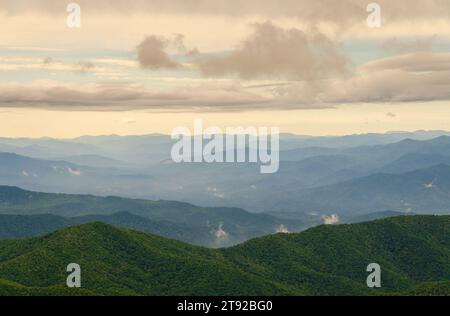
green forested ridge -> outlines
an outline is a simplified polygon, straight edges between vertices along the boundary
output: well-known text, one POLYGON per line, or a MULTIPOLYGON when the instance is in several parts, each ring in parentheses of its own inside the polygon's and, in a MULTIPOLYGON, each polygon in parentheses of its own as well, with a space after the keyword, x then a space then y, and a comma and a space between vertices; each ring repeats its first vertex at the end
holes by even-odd
POLYGON ((449 295, 450 269, 450 216, 401 216, 371 222, 332 226, 319 226, 297 234, 278 234, 255 239, 234 247, 223 249, 209 249, 190 245, 170 239, 96 223, 70 227, 39 238, 0 241, 0 294, 21 295, 91 294, 96 295, 330 295, 374 295, 378 294, 449 295), (82 289, 65 289, 66 265, 72 262, 80 263, 82 270, 82 289), (366 285, 366 266, 372 262, 380 263, 382 270, 382 289, 368 289, 366 285))

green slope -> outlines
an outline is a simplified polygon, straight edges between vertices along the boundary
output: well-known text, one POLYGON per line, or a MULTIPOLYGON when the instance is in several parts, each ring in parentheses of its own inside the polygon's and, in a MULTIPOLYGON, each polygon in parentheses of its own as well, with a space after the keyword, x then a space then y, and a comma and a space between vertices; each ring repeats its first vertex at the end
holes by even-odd
POLYGON ((74 290, 72 294, 122 295, 322 295, 427 294, 448 294, 448 284, 450 280, 450 216, 402 216, 372 222, 333 226, 321 226, 296 234, 279 234, 255 239, 238 246, 225 249, 210 249, 193 246, 177 241, 98 223, 70 227, 43 237, 19 240, 0 240, 0 294, 25 295, 50 295, 71 293, 71 289, 64 288, 66 276, 65 267, 73 261, 82 266, 82 292, 74 290), (368 289, 365 284, 367 275, 366 266, 372 262, 380 263, 382 270, 382 289, 368 289))
POLYGON ((431 296, 449 296, 450 294, 450 281, 443 281, 439 282, 434 282, 424 283, 420 284, 411 290, 404 294, 412 295, 431 296))
POLYGON ((25 240, 1 241, 0 276, 5 279, 10 280, 33 287, 46 287, 64 284, 66 276, 65 267, 72 262, 80 264, 83 270, 83 288, 102 294, 128 294, 132 295, 143 294, 185 295, 196 294, 231 294, 248 293, 257 294, 278 292, 267 282, 235 268, 227 263, 220 252, 188 245, 180 242, 142 233, 120 229, 100 223, 95 223, 79 226, 71 227, 44 237, 25 240))

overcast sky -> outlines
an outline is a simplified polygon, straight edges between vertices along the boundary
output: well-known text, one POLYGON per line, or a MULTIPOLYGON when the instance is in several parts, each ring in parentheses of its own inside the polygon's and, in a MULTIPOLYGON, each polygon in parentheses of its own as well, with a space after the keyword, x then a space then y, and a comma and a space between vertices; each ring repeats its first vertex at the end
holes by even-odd
POLYGON ((70 137, 85 134, 139 134, 155 132, 168 133, 179 125, 192 126, 193 118, 203 118, 208 125, 227 126, 276 126, 285 132, 320 135, 426 129, 450 129, 450 0, 415 0, 377 1, 381 8, 381 28, 370 28, 367 23, 367 5, 372 1, 350 0, 337 1, 325 0, 182 0, 75 1, 81 8, 81 28, 68 28, 66 8, 70 1, 52 0, 0 0, 0 136, 37 136, 70 137))

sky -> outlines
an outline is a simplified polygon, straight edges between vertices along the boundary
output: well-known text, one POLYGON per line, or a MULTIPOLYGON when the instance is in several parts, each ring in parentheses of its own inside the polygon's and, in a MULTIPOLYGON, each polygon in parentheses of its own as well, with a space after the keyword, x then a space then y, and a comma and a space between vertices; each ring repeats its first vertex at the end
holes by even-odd
POLYGON ((450 130, 450 0, 377 0, 381 20, 378 28, 368 23, 378 16, 378 11, 366 11, 372 1, 352 0, 335 1, 325 0, 184 0, 74 1, 80 9, 80 27, 71 27, 77 20, 76 11, 67 10, 71 1, 51 0, 0 0, 0 137, 44 137, 68 138, 83 135, 169 133, 178 126, 192 127, 194 119, 202 118, 207 126, 254 126, 279 127, 282 132, 313 135, 338 135, 374 132, 428 130, 450 130))

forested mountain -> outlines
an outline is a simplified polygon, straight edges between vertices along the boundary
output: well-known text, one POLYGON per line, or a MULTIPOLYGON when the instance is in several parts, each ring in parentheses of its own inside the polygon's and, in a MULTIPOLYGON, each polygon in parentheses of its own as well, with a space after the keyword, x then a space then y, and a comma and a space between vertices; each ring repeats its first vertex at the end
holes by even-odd
POLYGON ((319 226, 297 234, 279 234, 255 239, 231 248, 221 249, 207 249, 164 238, 96 223, 67 228, 46 236, 28 239, 0 241, 0 294, 45 294, 178 295, 362 295, 407 293, 411 294, 448 293, 448 282, 450 278, 450 216, 401 216, 372 222, 332 226, 319 226), (82 288, 78 290, 65 288, 66 273, 64 267, 73 262, 80 264, 82 271, 82 288), (370 289, 366 286, 367 265, 373 262, 380 264, 382 271, 382 288, 370 289))

